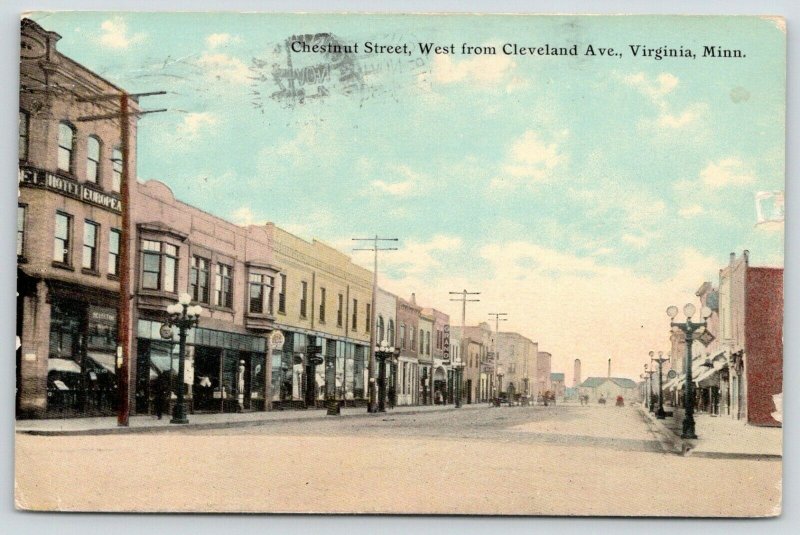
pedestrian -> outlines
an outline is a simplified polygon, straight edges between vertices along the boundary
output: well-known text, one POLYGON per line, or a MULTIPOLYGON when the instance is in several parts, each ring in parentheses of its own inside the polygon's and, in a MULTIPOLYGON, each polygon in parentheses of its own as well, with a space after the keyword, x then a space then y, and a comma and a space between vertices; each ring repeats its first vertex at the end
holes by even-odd
POLYGON ((167 394, 169 390, 168 385, 167 373, 165 372, 160 375, 155 381, 154 406, 155 416, 160 420, 162 419, 166 404, 167 404, 167 394))

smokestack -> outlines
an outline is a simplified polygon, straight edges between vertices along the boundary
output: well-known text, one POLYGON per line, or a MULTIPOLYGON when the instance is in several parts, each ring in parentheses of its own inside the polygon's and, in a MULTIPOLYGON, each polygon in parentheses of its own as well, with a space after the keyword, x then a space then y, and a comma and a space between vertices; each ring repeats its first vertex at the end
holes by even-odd
POLYGON ((581 363, 580 359, 575 359, 574 363, 573 382, 573 387, 577 387, 581 382, 581 363))
POLYGON ((608 378, 612 377, 611 376, 611 358, 609 358, 608 361, 608 378))

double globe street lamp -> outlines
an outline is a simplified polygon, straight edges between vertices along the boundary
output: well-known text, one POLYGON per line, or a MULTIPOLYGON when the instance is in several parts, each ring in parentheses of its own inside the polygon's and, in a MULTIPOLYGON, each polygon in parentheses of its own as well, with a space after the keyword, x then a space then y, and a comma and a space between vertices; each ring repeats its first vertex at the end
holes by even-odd
POLYGON ((379 376, 378 379, 378 393, 379 397, 378 402, 378 412, 386 412, 386 361, 388 358, 391 362, 399 353, 399 349, 389 346, 386 340, 382 340, 379 346, 375 346, 375 356, 378 361, 379 366, 378 371, 379 376))
POLYGON ((688 302, 683 309, 686 318, 685 322, 678 322, 674 321, 679 309, 675 306, 669 306, 666 311, 669 318, 671 327, 680 329, 685 334, 686 351, 684 403, 685 411, 681 439, 696 439, 694 414, 694 389, 692 373, 692 344, 695 338, 695 332, 699 335, 703 333, 707 326, 707 319, 711 316, 712 312, 710 308, 706 306, 702 308, 701 313, 703 320, 699 322, 694 322, 690 319, 696 314, 696 306, 688 302))
POLYGON ((666 415, 663 405, 663 363, 669 359, 663 358, 663 352, 659 351, 658 354, 658 358, 655 358, 655 352, 650 350, 649 355, 652 362, 658 362, 658 385, 659 389, 658 396, 658 409, 656 413, 656 419, 665 419, 666 415))
POLYGON ((188 330, 197 326, 202 309, 199 305, 190 306, 191 297, 188 293, 184 293, 179 296, 178 303, 167 306, 168 320, 162 328, 171 335, 171 327, 177 327, 179 335, 179 362, 177 396, 176 403, 173 408, 173 416, 169 423, 176 424, 184 424, 188 422, 184 391, 185 361, 186 338, 188 330))

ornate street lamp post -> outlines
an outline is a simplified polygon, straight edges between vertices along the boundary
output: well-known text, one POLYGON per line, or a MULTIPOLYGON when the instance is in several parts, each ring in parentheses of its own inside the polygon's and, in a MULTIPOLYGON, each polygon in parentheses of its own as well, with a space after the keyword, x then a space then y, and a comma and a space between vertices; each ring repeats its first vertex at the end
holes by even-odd
POLYGON ((502 394, 502 382, 504 375, 504 367, 501 363, 497 365, 498 387, 498 399, 502 394))
POLYGON ((457 357, 453 359, 454 378, 454 382, 455 408, 461 408, 462 404, 461 385, 464 363, 460 350, 457 357))
POLYGON ((646 405, 651 413, 655 413, 655 407, 654 398, 653 381, 652 377, 656 370, 649 370, 648 364, 644 364, 644 372, 647 377, 648 395, 646 405))
POLYGON ((387 344, 386 340, 382 340, 380 345, 375 347, 375 355, 379 365, 378 368, 378 412, 386 412, 386 361, 388 358, 391 362, 399 351, 387 344))
POLYGON ((685 413, 681 438, 686 439, 696 439, 695 428, 695 422, 693 417, 694 409, 694 391, 692 373, 692 345, 695 333, 701 334, 706 330, 708 316, 710 318, 712 311, 704 305, 701 312, 703 322, 692 322, 691 318, 696 313, 696 307, 688 302, 683 309, 686 319, 685 323, 673 321, 678 313, 678 308, 674 306, 667 307, 666 313, 670 319, 670 327, 679 329, 685 334, 686 354, 685 371, 686 375, 685 382, 684 401, 685 413))
POLYGON ((165 325, 169 327, 174 326, 178 328, 179 336, 179 363, 178 376, 177 399, 173 409, 173 416, 169 423, 176 424, 184 424, 188 423, 187 413, 184 393, 185 387, 184 381, 185 373, 185 355, 187 331, 197 326, 202 309, 199 305, 189 306, 192 297, 187 293, 180 295, 178 303, 167 306, 168 319, 165 325))
POLYGON ((656 419, 665 419, 666 415, 663 405, 663 363, 669 359, 663 358, 663 352, 659 351, 658 354, 658 358, 655 358, 655 353, 651 350, 649 354, 651 358, 651 362, 658 362, 658 384, 659 388, 658 399, 658 409, 656 413, 656 419))

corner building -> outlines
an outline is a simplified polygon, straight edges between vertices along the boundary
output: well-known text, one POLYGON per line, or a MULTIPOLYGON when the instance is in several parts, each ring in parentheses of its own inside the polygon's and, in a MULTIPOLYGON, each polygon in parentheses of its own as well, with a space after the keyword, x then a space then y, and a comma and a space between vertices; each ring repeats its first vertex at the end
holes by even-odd
MULTIPOLYGON (((25 18, 21 24, 19 128, 19 195, 17 215, 17 386, 16 409, 18 418, 86 416, 113 414, 117 405, 117 344, 121 232, 122 130, 127 128, 130 141, 127 155, 129 176, 136 176, 135 163, 136 115, 121 125, 119 101, 123 90, 57 51, 60 36, 25 18)), ((129 112, 134 115, 139 107, 131 100, 129 112)))

